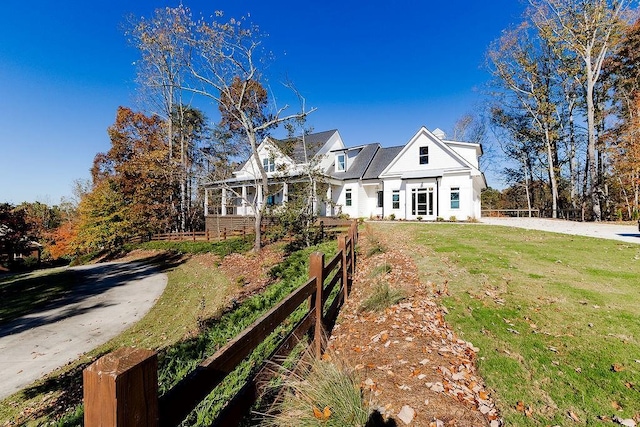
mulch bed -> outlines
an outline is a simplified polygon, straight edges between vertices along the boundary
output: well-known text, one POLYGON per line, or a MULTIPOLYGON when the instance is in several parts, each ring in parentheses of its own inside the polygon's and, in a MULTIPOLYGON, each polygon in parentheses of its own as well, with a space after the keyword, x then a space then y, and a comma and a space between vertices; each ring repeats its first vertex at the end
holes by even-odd
POLYGON ((502 425, 498 412, 476 369, 476 350, 472 344, 460 339, 444 320, 446 310, 439 301, 440 296, 447 292, 446 284, 438 286, 419 277, 417 267, 410 254, 422 248, 409 247, 410 236, 396 236, 392 239, 372 235, 366 226, 360 236, 358 265, 352 292, 340 315, 329 341, 329 353, 343 361, 357 371, 373 405, 387 418, 395 421, 397 425, 426 426, 487 426, 496 427, 502 425), (393 289, 402 289, 406 298, 380 312, 362 312, 360 306, 382 279, 393 289), (373 245, 385 247, 383 252, 368 256, 373 245), (387 264, 387 269, 378 267, 387 264))

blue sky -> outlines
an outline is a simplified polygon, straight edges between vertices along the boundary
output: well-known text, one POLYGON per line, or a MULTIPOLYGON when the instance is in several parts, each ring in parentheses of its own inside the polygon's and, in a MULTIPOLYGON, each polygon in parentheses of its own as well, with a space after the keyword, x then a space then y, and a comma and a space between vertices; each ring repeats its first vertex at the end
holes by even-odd
MULTIPOLYGON (((490 77, 482 66, 487 47, 504 29, 520 20, 524 6, 519 0, 497 0, 482 2, 476 0, 422 1, 340 1, 326 0, 321 2, 224 0, 182 0, 196 14, 210 15, 216 10, 222 10, 227 17, 250 14, 250 20, 270 36, 263 42, 276 58, 269 70, 270 85, 278 92, 279 82, 287 78, 294 82, 310 107, 317 107, 308 122, 317 131, 338 128, 347 146, 375 142, 388 146, 404 144, 423 125, 432 130, 438 127, 449 133, 457 119, 480 108, 482 100, 479 91, 490 77)), ((178 5, 177 1, 116 0, 95 2, 34 0, 4 0, 3 5, 3 23, 0 27, 0 202, 39 201, 57 205, 62 197, 71 197, 74 179, 87 179, 94 156, 109 149, 107 129, 114 121, 117 107, 121 105, 137 109, 134 61, 138 59, 138 52, 127 43, 123 28, 127 15, 151 16, 155 8, 178 5)), ((206 106, 205 113, 215 119, 214 106, 206 106)), ((488 175, 489 185, 501 186, 488 175)))

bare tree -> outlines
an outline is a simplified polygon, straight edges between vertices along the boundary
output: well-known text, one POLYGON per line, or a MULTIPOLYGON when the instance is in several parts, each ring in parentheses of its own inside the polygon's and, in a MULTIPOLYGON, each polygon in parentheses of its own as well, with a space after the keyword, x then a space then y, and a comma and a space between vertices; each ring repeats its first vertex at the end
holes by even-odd
POLYGON ((528 0, 533 10, 532 19, 542 36, 551 43, 560 43, 568 54, 573 56, 582 63, 581 71, 573 77, 584 86, 584 97, 587 113, 587 161, 590 184, 589 191, 595 220, 599 221, 602 216, 601 202, 602 186, 602 177, 598 172, 599 167, 596 154, 597 145, 596 124, 596 85, 600 77, 604 61, 615 44, 620 32, 623 15, 629 4, 629 0, 528 0))
POLYGON ((510 100, 503 105, 509 105, 529 118, 533 129, 542 139, 549 185, 551 190, 552 217, 557 218, 559 192, 558 187, 559 170, 557 149, 558 131, 558 113, 554 96, 558 82, 556 78, 556 59, 551 49, 545 42, 530 35, 530 30, 525 23, 513 30, 505 31, 502 36, 492 47, 488 53, 490 69, 497 80, 497 84, 507 91, 502 95, 510 100))
MULTIPOLYGON (((263 91, 265 86, 263 72, 266 65, 267 56, 262 50, 262 35, 257 27, 246 23, 244 19, 240 20, 231 19, 227 22, 209 21, 201 20, 194 24, 195 31, 189 35, 189 44, 193 49, 187 65, 193 79, 184 89, 209 99, 220 109, 222 117, 235 133, 239 134, 250 148, 251 158, 259 176, 256 182, 256 196, 261 193, 265 198, 269 191, 267 173, 259 156, 258 148, 263 139, 273 129, 288 122, 306 117, 314 109, 306 110, 303 104, 298 112, 286 114, 290 105, 276 106, 275 101, 267 102, 263 91)), ((266 204, 261 202, 257 196, 248 202, 253 206, 255 235, 254 250, 259 253, 261 246, 261 222, 266 210, 266 204)), ((218 12, 216 19, 222 18, 222 14, 218 12)))
POLYGON ((181 5, 175 8, 157 9, 153 17, 149 19, 131 17, 127 33, 131 43, 141 52, 141 59, 137 62, 138 70, 138 82, 143 99, 153 113, 165 119, 168 148, 168 156, 171 163, 176 165, 179 190, 179 208, 171 195, 171 205, 177 214, 177 226, 181 231, 185 231, 188 206, 187 198, 188 162, 186 154, 186 146, 188 142, 185 138, 183 132, 176 132, 176 128, 181 129, 185 128, 185 106, 182 96, 182 89, 187 71, 185 63, 190 47, 183 35, 193 30, 189 9, 181 5), (173 150, 177 138, 178 150, 173 150))

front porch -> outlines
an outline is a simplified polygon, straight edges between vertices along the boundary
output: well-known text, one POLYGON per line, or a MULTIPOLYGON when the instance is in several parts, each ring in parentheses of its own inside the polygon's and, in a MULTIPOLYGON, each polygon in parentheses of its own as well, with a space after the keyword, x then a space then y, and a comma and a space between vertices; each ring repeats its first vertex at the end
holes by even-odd
MULTIPOLYGON (((255 209, 261 209, 264 203, 272 213, 301 197, 308 197, 309 181, 305 180, 279 182, 269 183, 267 195, 263 195, 262 186, 251 183, 244 182, 226 183, 205 188, 204 212, 206 219, 210 217, 254 217, 255 209)), ((313 182, 312 197, 313 209, 317 216, 330 217, 337 213, 335 206, 334 193, 338 193, 337 186, 326 183, 313 182)))

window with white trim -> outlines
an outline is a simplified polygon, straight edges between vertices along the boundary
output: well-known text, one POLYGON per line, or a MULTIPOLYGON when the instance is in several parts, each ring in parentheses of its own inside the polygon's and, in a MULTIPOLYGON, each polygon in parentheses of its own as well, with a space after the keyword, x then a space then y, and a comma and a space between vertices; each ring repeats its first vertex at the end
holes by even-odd
POLYGON ((384 199, 384 195, 383 191, 378 191, 377 194, 377 207, 379 208, 383 207, 384 199))
POLYGON ((273 158, 263 158, 263 166, 265 171, 268 172, 274 172, 275 168, 275 162, 273 158))
POLYGON ((398 190, 393 190, 392 195, 392 209, 400 209, 400 191, 398 190))
POLYGON ((459 209, 460 207, 460 188, 458 187, 452 187, 451 190, 450 201, 450 205, 451 209, 459 209))
POLYGON ((420 165, 424 165, 428 164, 429 160, 429 153, 428 146, 422 146, 424 147, 419 147, 419 163, 420 165))
POLYGON ((352 190, 350 189, 346 189, 345 192, 345 206, 352 206, 352 190))
POLYGON ((346 169, 346 156, 343 152, 342 154, 338 154, 336 157, 336 171, 345 171, 346 169))

